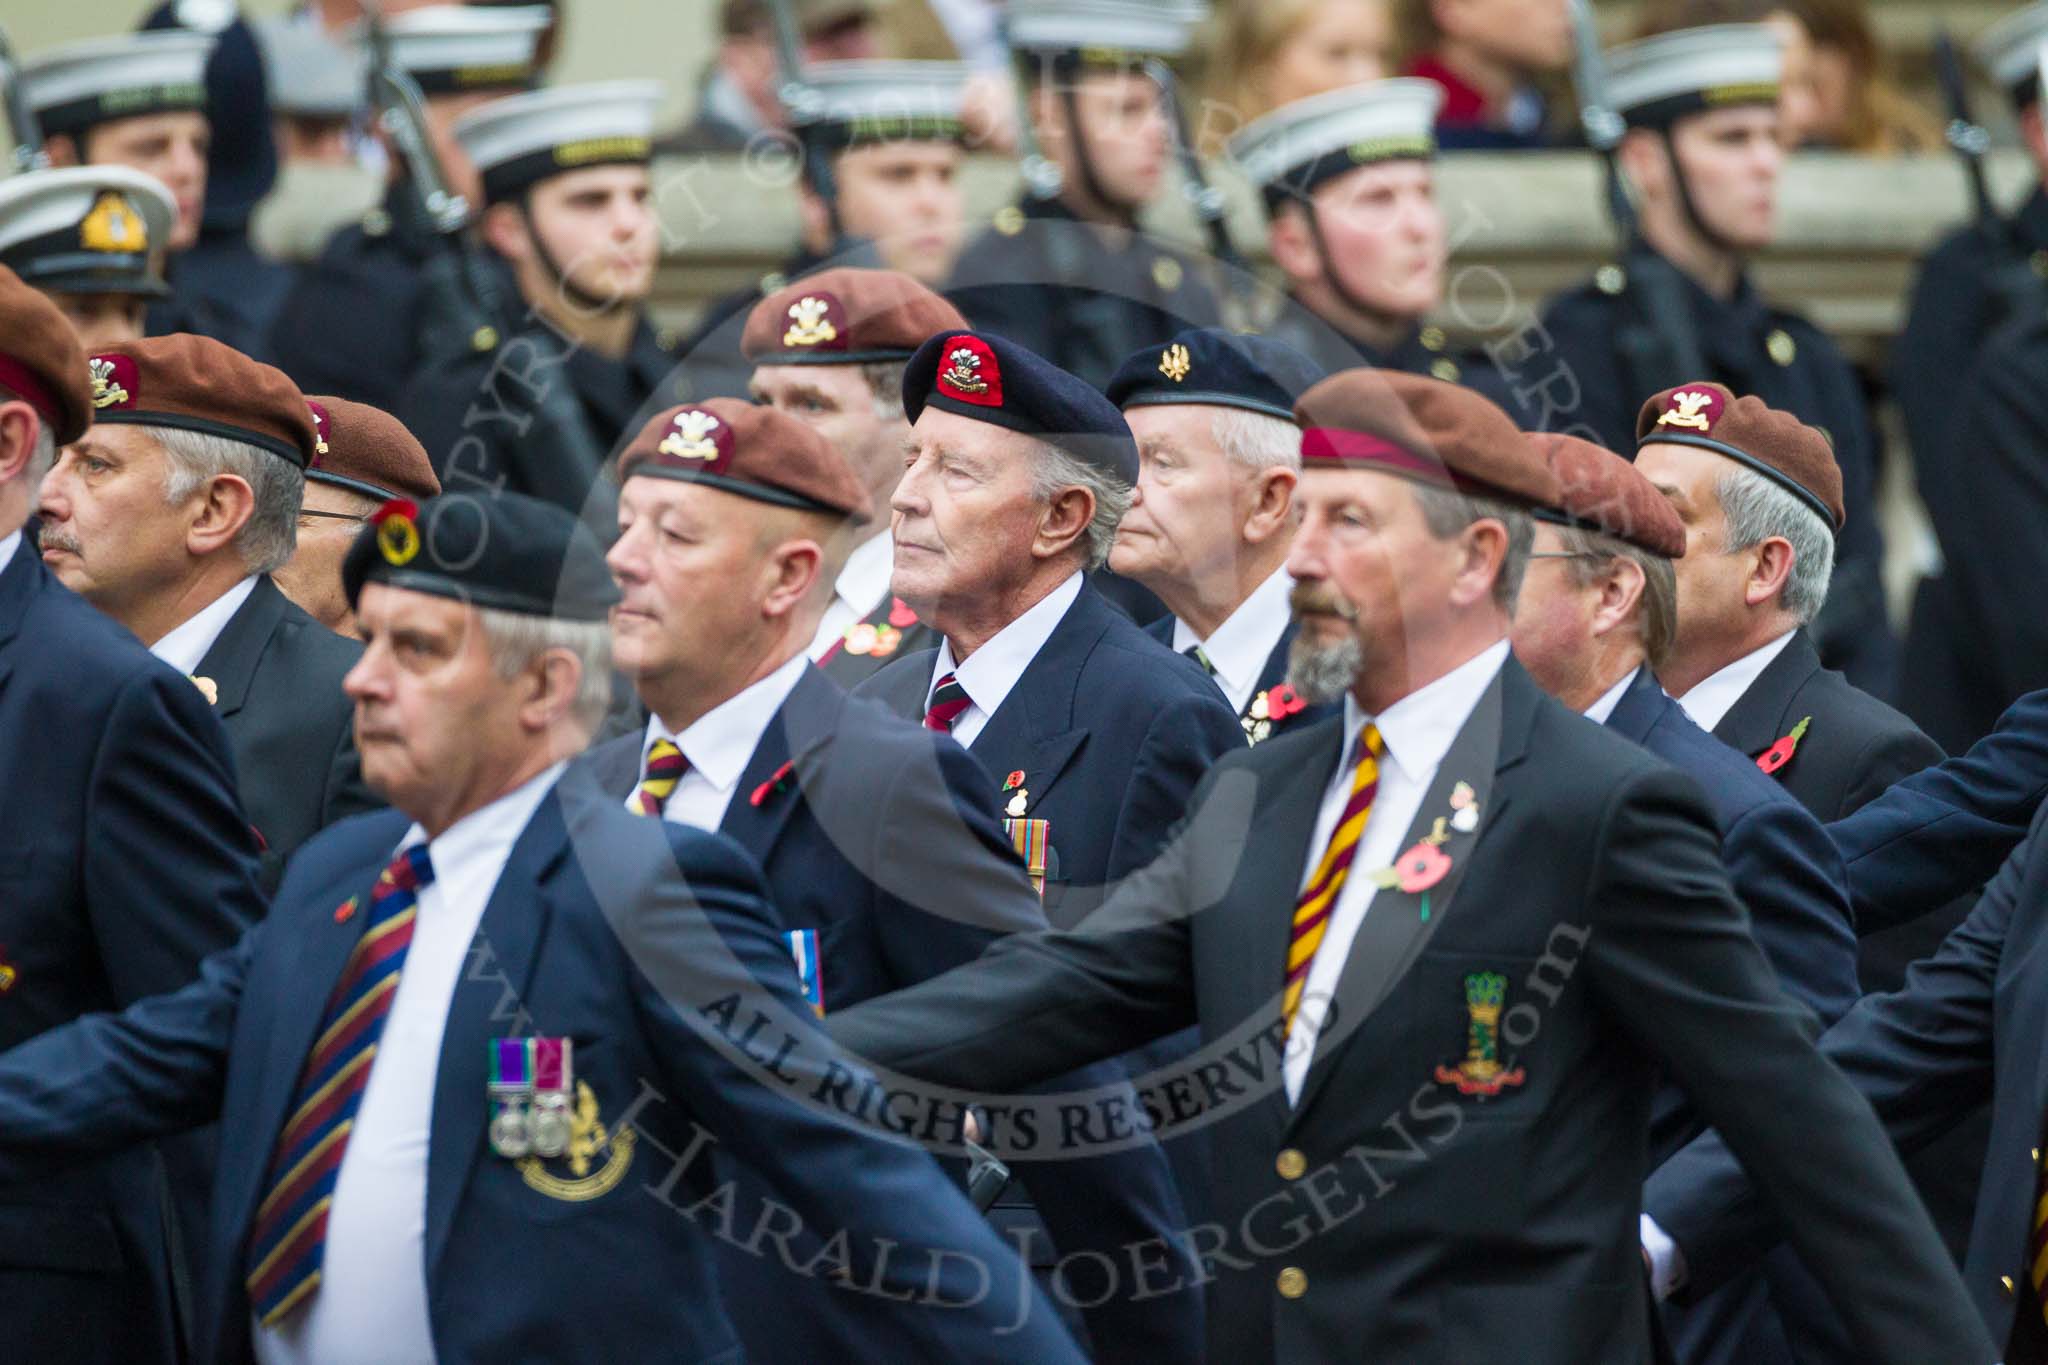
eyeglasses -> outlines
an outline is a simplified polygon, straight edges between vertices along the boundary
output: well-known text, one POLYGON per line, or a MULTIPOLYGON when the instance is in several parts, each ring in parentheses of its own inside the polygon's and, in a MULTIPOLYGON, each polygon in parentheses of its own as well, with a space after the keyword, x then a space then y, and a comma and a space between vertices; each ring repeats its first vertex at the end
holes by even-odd
POLYGON ((1558 552, 1532 552, 1527 555, 1528 559, 1585 559, 1604 560, 1609 556, 1591 551, 1570 552, 1562 551, 1558 552))
POLYGON ((362 514, 302 508, 299 517, 302 522, 308 518, 322 518, 339 520, 359 524, 368 521, 368 514, 362 514))

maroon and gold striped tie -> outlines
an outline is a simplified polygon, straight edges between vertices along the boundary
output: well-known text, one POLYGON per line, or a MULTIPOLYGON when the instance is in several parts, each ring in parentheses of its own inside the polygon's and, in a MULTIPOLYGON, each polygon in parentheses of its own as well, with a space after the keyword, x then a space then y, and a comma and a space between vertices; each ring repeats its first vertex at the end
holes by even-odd
POLYGON ((1356 852, 1377 791, 1382 740, 1375 724, 1367 723, 1355 746, 1356 760, 1348 797, 1323 855, 1294 909, 1282 1005, 1285 1028, 1290 1031, 1314 957, 1327 931, 1329 919, 1356 852))
POLYGON ((628 800, 628 808, 641 815, 661 816, 667 801, 688 769, 688 762, 677 745, 667 739, 657 739, 649 746, 645 756, 641 780, 628 800))

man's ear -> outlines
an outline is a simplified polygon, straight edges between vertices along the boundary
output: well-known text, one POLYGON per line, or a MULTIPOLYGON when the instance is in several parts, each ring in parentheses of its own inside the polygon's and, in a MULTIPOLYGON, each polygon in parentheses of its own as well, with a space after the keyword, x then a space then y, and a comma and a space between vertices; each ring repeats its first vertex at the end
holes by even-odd
POLYGON ((1095 498, 1087 489, 1078 485, 1072 485, 1061 490, 1050 499, 1041 516, 1039 527, 1030 548, 1034 558, 1049 559, 1070 549, 1087 531, 1095 515, 1095 498))
POLYGON ((802 539, 783 543, 768 556, 765 566, 771 577, 762 604, 762 614, 771 617, 783 616, 796 609, 810 594, 819 579, 824 552, 816 540, 802 539))
POLYGON ((1639 193, 1661 197, 1668 195, 1674 171, 1665 139, 1652 132, 1642 129, 1632 129, 1624 135, 1617 152, 1622 169, 1639 193))
MULTIPOLYGON (((0 401, 0 487, 22 476, 32 458, 41 427, 40 417, 29 404, 20 400, 0 401)), ((33 503, 35 489, 29 489, 30 497, 33 503)))
POLYGON ((1780 598, 1793 570, 1796 554, 1790 542, 1782 537, 1768 537, 1749 552, 1752 557, 1751 569, 1744 583, 1745 603, 1750 606, 1758 606, 1780 598))
POLYGON ((1281 206, 1269 223, 1269 245, 1273 259, 1290 281, 1305 282, 1321 278, 1323 267, 1307 217, 1310 210, 1306 205, 1292 203, 1281 206))
POLYGON ((82 164, 83 150, 77 137, 69 133, 53 133, 46 137, 44 148, 52 168, 73 167, 82 164))
POLYGON ((1632 620, 1646 590, 1646 577, 1640 565, 1625 556, 1617 556, 1609 561, 1603 574, 1592 623, 1593 636, 1602 637, 1632 620))
POLYGON ((501 256, 516 263, 523 263, 532 253, 532 245, 525 217, 516 206, 508 203, 498 203, 487 208, 479 221, 478 230, 484 242, 501 256))
POLYGON ((1293 524, 1293 495, 1299 476, 1293 469, 1275 467, 1260 471, 1253 481, 1251 506, 1242 531, 1243 539, 1250 544, 1260 544, 1290 529, 1293 524))
POLYGON ((230 547, 253 516, 255 509, 255 494, 250 484, 237 475, 223 473, 213 476, 195 495, 199 500, 196 518, 188 527, 186 538, 188 550, 195 556, 208 556, 230 547))

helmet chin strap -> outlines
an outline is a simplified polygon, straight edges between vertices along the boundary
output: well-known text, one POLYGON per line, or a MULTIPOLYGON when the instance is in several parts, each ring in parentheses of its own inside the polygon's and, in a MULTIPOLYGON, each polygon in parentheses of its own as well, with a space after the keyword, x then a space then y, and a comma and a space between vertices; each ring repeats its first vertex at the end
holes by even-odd
POLYGON ((557 261, 547 245, 531 213, 530 194, 522 194, 517 201, 517 207, 536 256, 543 269, 568 300, 585 311, 602 314, 618 312, 630 306, 629 301, 622 298, 597 296, 577 286, 557 261))
POLYGON ((1709 225, 1699 210, 1690 189, 1689 178, 1680 162, 1670 126, 1658 130, 1680 206, 1692 230, 1713 249, 1737 258, 1743 257, 1744 252, 1709 225))
POLYGON ((1081 188, 1095 202, 1118 216, 1126 226, 1135 226, 1139 206, 1127 203, 1110 192, 1101 181, 1088 148, 1088 140, 1083 128, 1076 92, 1076 82, 1070 81, 1061 84, 1059 92, 1066 117, 1069 143, 1072 150, 1081 188))
POLYGON ((1319 209, 1311 198, 1304 198, 1299 202, 1306 218, 1321 269, 1325 286, 1347 307, 1370 318, 1383 321, 1393 321, 1385 311, 1366 302, 1354 293, 1345 282, 1337 268, 1321 225, 1319 209))

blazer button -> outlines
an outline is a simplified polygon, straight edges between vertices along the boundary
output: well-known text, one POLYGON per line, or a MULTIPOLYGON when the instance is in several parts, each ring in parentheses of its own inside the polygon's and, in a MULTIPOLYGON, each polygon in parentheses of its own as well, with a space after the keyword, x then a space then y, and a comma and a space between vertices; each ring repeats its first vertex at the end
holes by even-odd
POLYGON ((1278 1174, 1284 1179, 1291 1181, 1300 1179, 1308 1167, 1303 1152, 1290 1148, 1281 1151, 1277 1156, 1276 1165, 1278 1174))
POLYGON ((2030 1159, 2037 1164, 2041 1161, 2041 1149, 2037 1147, 2030 1149, 2030 1159))
POLYGON ((1300 1298, 1305 1295, 1307 1288, 1307 1278, 1305 1272, 1299 1268, 1290 1266, 1282 1269, 1278 1274, 1276 1284, 1278 1291, 1282 1297, 1291 1300, 1300 1298))
POLYGON ((2015 1292, 2015 1283, 2012 1277, 2008 1276, 2000 1276, 2000 1283, 2005 1293, 2009 1297, 2013 1297, 2015 1292))

